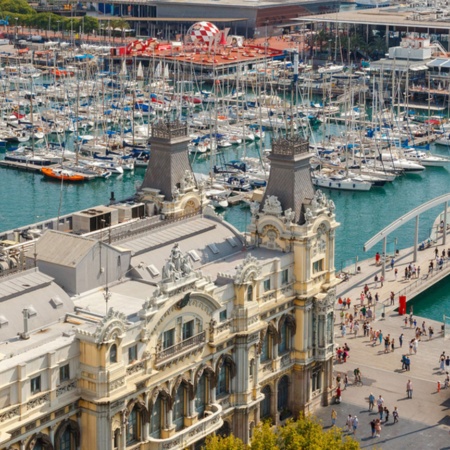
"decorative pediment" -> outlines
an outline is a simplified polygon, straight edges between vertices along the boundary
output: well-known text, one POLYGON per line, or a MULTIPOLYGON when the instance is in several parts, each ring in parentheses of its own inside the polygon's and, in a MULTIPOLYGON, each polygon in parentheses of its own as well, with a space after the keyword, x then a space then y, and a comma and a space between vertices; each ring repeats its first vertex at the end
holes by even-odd
POLYGON ((108 312, 97 326, 93 333, 83 330, 76 330, 80 337, 86 336, 91 338, 96 344, 102 344, 122 338, 128 327, 126 315, 121 312, 116 311, 111 307, 108 312))
POLYGON ((255 257, 252 257, 250 253, 249 253, 244 260, 240 265, 236 267, 236 273, 234 281, 236 285, 242 285, 250 282, 260 277, 262 270, 261 266, 255 257))

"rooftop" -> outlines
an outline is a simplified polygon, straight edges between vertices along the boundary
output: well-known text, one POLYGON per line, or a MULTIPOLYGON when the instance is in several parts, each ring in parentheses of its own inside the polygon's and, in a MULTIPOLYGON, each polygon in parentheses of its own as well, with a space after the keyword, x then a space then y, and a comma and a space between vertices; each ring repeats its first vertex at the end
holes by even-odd
POLYGON ((403 9, 399 7, 388 7, 390 8, 375 9, 353 10, 337 13, 307 16, 293 19, 294 21, 310 23, 319 22, 335 23, 339 24, 346 23, 361 25, 361 24, 376 25, 389 25, 406 27, 426 30, 433 29, 450 30, 450 22, 448 18, 443 18, 437 19, 431 16, 436 12, 433 10, 421 10, 403 9))

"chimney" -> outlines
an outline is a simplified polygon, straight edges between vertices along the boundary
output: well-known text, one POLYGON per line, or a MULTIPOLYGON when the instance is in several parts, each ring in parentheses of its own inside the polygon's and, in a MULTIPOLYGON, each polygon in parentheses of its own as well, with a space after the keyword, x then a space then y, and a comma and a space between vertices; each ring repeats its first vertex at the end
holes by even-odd
POLYGON ((29 339, 28 326, 29 313, 28 308, 26 308, 22 310, 22 311, 24 323, 24 329, 23 333, 20 334, 20 338, 25 340, 28 339, 29 339))

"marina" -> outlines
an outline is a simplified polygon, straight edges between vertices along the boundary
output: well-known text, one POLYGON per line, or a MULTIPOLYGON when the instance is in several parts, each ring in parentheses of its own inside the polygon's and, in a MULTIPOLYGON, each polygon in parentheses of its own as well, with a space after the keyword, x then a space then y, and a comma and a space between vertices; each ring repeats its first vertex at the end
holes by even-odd
MULTIPOLYGON (((400 402, 400 424, 383 423, 383 448, 447 443, 450 422, 444 407, 449 396, 440 383, 450 356, 436 357, 450 335, 450 201, 449 184, 450 154, 450 53, 445 29, 412 27, 424 17, 416 5, 391 5, 391 1, 356 0, 357 6, 374 7, 371 23, 350 23, 355 12, 304 17, 313 7, 323 13, 337 11, 334 0, 316 2, 252 5, 235 12, 240 18, 211 20, 162 17, 161 10, 178 4, 178 0, 163 0, 157 5, 92 4, 64 5, 59 23, 48 15, 48 33, 19 37, 18 29, 36 13, 15 18, 14 48, 5 39, 0 58, 0 266, 0 446, 13 450, 51 449, 198 450, 208 444, 208 436, 236 436, 245 447, 254 443, 255 432, 264 420, 280 430, 303 413, 326 417, 357 412, 362 423, 377 411, 366 412, 369 392, 385 396, 390 409, 401 400, 407 378, 408 404, 400 402), (407 13, 398 30, 392 22, 396 10, 407 13), (78 33, 74 36, 73 12, 83 12, 78 33), (98 31, 83 42, 84 25, 98 31), (88 14, 95 11, 113 15, 93 20, 88 14), (319 20, 337 14, 343 22, 319 20), (114 13, 127 16, 111 22, 114 13), (58 29, 64 23, 66 42, 58 29)), ((352 419, 356 447, 373 447, 366 428, 358 436, 352 419)), ((204 11, 238 5, 242 0, 222 0, 204 4, 204 11)), ((425 20, 438 25, 447 13, 442 11, 425 20)), ((333 442, 341 441, 341 432, 331 427, 333 442)), ((9 16, 1 20, 7 32, 9 16)), ((443 387, 450 386, 448 371, 443 387)))
MULTIPOLYGON (((327 63, 313 66, 303 60, 307 36, 286 42, 282 51, 276 39, 249 44, 230 37, 213 25, 202 23, 191 26, 183 42, 162 42, 155 38, 128 40, 127 45, 106 46, 87 44, 77 49, 52 41, 37 51, 2 56, 4 93, 4 118, 7 134, 2 135, 5 158, 0 161, 5 183, 14 183, 17 175, 3 171, 5 167, 37 172, 27 182, 37 191, 45 190, 44 198, 59 198, 58 202, 24 206, 30 215, 21 219, 20 214, 8 216, 6 204, 2 216, 13 222, 0 221, 3 230, 17 228, 33 219, 60 217, 72 211, 107 202, 112 194, 118 199, 130 199, 141 182, 152 151, 148 144, 152 124, 169 117, 177 117, 189 124, 191 162, 195 172, 206 182, 210 204, 222 215, 243 230, 250 221, 248 205, 262 196, 254 188, 263 189, 267 179, 272 138, 295 134, 309 136, 314 185, 328 191, 336 204, 343 203, 350 224, 354 208, 358 218, 352 221, 359 226, 346 227, 345 236, 337 236, 338 271, 347 261, 362 257, 358 243, 364 231, 373 225, 369 217, 365 223, 360 209, 391 196, 401 204, 412 204, 418 178, 424 187, 430 183, 432 193, 446 192, 449 159, 448 147, 433 142, 444 142, 447 129, 446 90, 435 86, 443 64, 435 62, 447 58, 445 50, 414 32, 405 34, 399 45, 389 50, 389 58, 358 67, 327 63), (384 71, 393 61, 402 68, 402 50, 408 49, 407 72, 384 71), (422 55, 414 64, 410 61, 412 50, 422 55), (431 95, 442 95, 442 106, 437 106, 431 95), (44 164, 47 180, 63 181, 48 183, 40 175, 44 164), (36 63, 33 59, 38 51, 45 60, 36 63), (203 26, 212 34, 195 35, 203 26), (64 163, 56 164, 50 158, 64 159, 64 163), (359 236, 349 246, 348 236, 359 236), (405 102, 409 98, 408 87, 415 99, 405 102), (353 190, 360 197, 349 199, 353 190), (420 103, 422 93, 429 97, 420 103), (412 109, 422 110, 424 115, 416 113, 412 109), (75 182, 91 180, 78 186, 75 182), (23 158, 34 158, 34 164, 23 158)), ((391 216, 391 211, 381 211, 381 224, 391 216)), ((409 242, 402 234, 394 239, 403 243, 409 242)), ((8 198, 15 204, 12 191, 8 198)))

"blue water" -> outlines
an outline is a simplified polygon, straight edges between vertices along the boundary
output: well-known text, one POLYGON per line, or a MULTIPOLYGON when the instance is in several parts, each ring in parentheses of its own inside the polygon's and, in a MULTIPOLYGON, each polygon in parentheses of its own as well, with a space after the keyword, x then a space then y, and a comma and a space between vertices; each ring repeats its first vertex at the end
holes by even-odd
MULTIPOLYGON (((367 254, 362 250, 365 242, 393 221, 414 208, 425 202, 450 191, 450 179, 448 169, 438 168, 428 168, 421 174, 403 176, 382 188, 375 188, 368 192, 348 192, 326 191, 336 204, 336 216, 341 225, 336 232, 336 259, 335 264, 337 269, 354 264, 356 259, 371 257, 381 249, 381 245, 371 249, 367 254)), ((132 196, 145 175, 145 169, 136 169, 135 174, 127 173, 120 177, 112 177, 107 180, 98 180, 82 184, 64 184, 62 188, 59 183, 45 180, 42 175, 0 168, 0 232, 53 217, 101 204, 107 204, 113 190, 116 199, 123 199, 132 196)), ((439 286, 423 295, 414 301, 414 313, 441 321, 443 311, 450 315, 450 295, 448 291, 448 283, 444 282, 443 286, 439 286), (429 306, 431 299, 434 306, 429 306)), ((392 233, 389 239, 388 250, 392 251, 395 246, 399 248, 413 245, 414 220, 392 233)), ((238 206, 224 212, 224 218, 241 230, 245 229, 250 222, 250 214, 248 209, 238 206)), ((223 152, 217 163, 241 157, 244 153, 251 156, 257 154, 256 148, 262 144, 252 144, 244 148, 232 148, 223 152)), ((423 240, 428 237, 434 220, 441 211, 437 208, 421 215, 419 239, 423 240)), ((194 171, 207 173, 210 166, 209 156, 193 161, 194 171)), ((449 154, 446 149, 437 147, 437 153, 449 154)), ((269 136, 261 146, 269 147, 269 136)))

